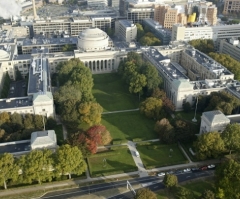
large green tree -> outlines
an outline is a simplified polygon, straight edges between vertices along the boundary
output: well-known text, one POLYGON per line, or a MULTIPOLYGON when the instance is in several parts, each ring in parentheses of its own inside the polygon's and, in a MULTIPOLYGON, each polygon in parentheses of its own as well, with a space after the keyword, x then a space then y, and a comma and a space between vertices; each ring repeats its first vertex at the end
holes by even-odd
POLYGON ((172 188, 176 186, 177 186, 178 182, 178 179, 176 175, 170 174, 168 174, 164 176, 163 183, 165 186, 166 187, 171 189, 172 188))
POLYGON ((209 39, 195 39, 197 40, 193 40, 189 41, 190 45, 194 46, 197 49, 202 52, 207 54, 211 52, 214 52, 214 45, 213 40, 209 39))
POLYGON ((70 180, 72 174, 74 174, 81 175, 86 169, 86 164, 83 158, 81 151, 75 146, 73 147, 67 144, 65 145, 63 145, 58 148, 55 155, 55 167, 57 175, 68 175, 70 180))
POLYGON ((21 156, 20 160, 19 161, 19 165, 22 171, 22 178, 24 182, 31 183, 35 181, 36 181, 40 184, 45 181, 51 181, 54 173, 53 172, 53 164, 54 164, 51 151, 47 149, 43 149, 45 150, 34 150, 29 153, 29 154, 21 156))
POLYGON ((162 103, 161 99, 153 98, 154 97, 150 97, 148 98, 140 104, 140 112, 146 115, 148 118, 159 119, 161 118, 162 106, 163 106, 162 103))
POLYGON ((13 155, 9 153, 5 153, 0 155, 0 181, 3 185, 6 190, 7 188, 7 183, 11 178, 13 181, 17 179, 19 170, 19 168, 15 162, 13 155))
POLYGON ((140 96, 142 92, 144 87, 146 86, 147 82, 146 76, 142 74, 137 73, 133 73, 132 77, 131 77, 129 85, 129 89, 130 93, 134 93, 137 94, 137 92, 139 96, 139 100, 140 100, 140 96))
POLYGON ((217 198, 223 199, 227 198, 236 199, 240 198, 240 188, 239 190, 240 184, 240 164, 237 162, 233 160, 228 160, 230 161, 226 161, 223 163, 216 169, 215 174, 215 186, 217 191, 216 194, 217 198))
POLYGON ((237 151, 240 150, 240 125, 238 123, 228 124, 227 126, 221 135, 222 138, 224 142, 226 148, 227 150, 228 148, 230 155, 233 150, 237 151))
POLYGON ((140 188, 142 189, 138 189, 135 196, 134 195, 134 199, 157 199, 157 195, 149 189, 147 188, 140 188))
POLYGON ((199 159, 203 160, 209 158, 216 158, 220 156, 223 152, 225 148, 224 145, 224 143, 219 132, 207 132, 209 133, 204 133, 199 136, 197 141, 194 144, 196 150, 196 154, 199 159))

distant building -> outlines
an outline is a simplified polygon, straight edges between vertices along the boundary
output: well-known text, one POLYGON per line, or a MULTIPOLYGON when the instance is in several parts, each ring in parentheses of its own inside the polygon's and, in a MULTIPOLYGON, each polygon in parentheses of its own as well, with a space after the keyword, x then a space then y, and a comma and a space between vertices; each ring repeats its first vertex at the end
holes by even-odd
POLYGON ((217 110, 212 111, 204 112, 203 113, 201 119, 200 130, 199 134, 210 132, 216 131, 217 132, 221 132, 225 129, 228 124, 230 124, 230 119, 224 115, 221 111, 217 110))
POLYGON ((239 12, 240 10, 240 0, 225 0, 224 2, 224 6, 223 13, 226 14, 230 14, 235 12, 239 12))
POLYGON ((124 41, 129 43, 136 40, 137 34, 137 28, 135 24, 134 25, 132 21, 124 20, 120 20, 115 22, 115 34, 124 41))
POLYGON ((219 52, 222 53, 230 55, 231 57, 239 61, 240 61, 240 45, 239 40, 234 38, 229 38, 231 39, 221 40, 220 43, 219 52))
POLYGON ((38 149, 42 149, 46 148, 51 149, 56 149, 57 145, 57 140, 56 135, 54 130, 48 130, 44 131, 40 131, 34 132, 31 134, 31 150, 38 149))
POLYGON ((106 0, 87 0, 87 5, 91 7, 103 7, 108 5, 108 1, 106 0))
POLYGON ((171 31, 163 28, 162 25, 161 25, 157 22, 151 19, 144 19, 143 21, 143 25, 149 29, 151 33, 153 33, 155 36, 156 37, 160 39, 161 43, 161 45, 168 45, 171 40, 171 31))

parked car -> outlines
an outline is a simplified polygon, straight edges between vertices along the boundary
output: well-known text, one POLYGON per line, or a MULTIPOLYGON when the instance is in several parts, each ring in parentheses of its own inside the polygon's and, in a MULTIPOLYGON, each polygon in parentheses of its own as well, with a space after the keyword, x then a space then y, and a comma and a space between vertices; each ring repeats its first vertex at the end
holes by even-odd
POLYGON ((207 170, 208 168, 208 166, 203 166, 198 169, 202 170, 207 170))
POLYGON ((165 173, 167 174, 174 174, 174 171, 169 171, 167 172, 165 173))
POLYGON ((135 153, 136 157, 140 157, 140 155, 138 151, 135 151, 135 153))
POLYGON ((165 173, 163 172, 156 174, 160 177, 165 176, 165 173))
POLYGON ((198 168, 191 168, 192 173, 193 172, 197 172, 201 170, 198 168))
POLYGON ((215 165, 212 164, 207 166, 209 170, 210 169, 215 169, 215 165))
POLYGON ((186 172, 190 172, 192 170, 189 168, 187 168, 182 171, 186 172))

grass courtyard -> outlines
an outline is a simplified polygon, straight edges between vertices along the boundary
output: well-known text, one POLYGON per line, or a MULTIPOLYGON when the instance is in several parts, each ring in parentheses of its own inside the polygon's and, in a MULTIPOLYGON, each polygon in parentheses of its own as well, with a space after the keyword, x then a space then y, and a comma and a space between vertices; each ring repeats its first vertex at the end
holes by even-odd
POLYGON ((105 126, 106 126, 109 131, 110 132, 113 139, 114 140, 131 140, 135 138, 142 138, 142 140, 156 139, 158 134, 154 132, 154 126, 155 122, 152 120, 147 118, 138 111, 133 112, 114 113, 110 114, 102 115, 102 119, 101 123, 105 126))
POLYGON ((64 142, 63 131, 61 123, 60 125, 58 125, 54 128, 56 135, 57 139, 57 143, 58 145, 62 145, 64 142))
POLYGON ((145 168, 149 169, 153 168, 166 166, 180 164, 186 163, 188 162, 186 158, 182 152, 179 148, 177 144, 170 145, 166 145, 158 144, 157 143, 153 145, 137 145, 137 150, 139 151, 141 159, 145 167, 145 168), (171 157, 169 157, 170 155, 170 151, 172 148, 171 157))
POLYGON ((109 111, 115 111, 133 109, 138 108, 139 106, 138 96, 133 94, 129 93, 127 85, 125 83, 117 73, 110 73, 108 74, 99 74, 93 75, 94 82, 93 93, 94 96, 99 104, 103 107, 104 111, 104 112, 109 111))
POLYGON ((91 156, 92 157, 87 158, 89 167, 90 175, 93 177, 103 176, 115 174, 120 173, 125 173, 135 171, 137 170, 137 168, 130 152, 127 148, 117 150, 99 153, 91 156), (105 162, 104 158, 105 159, 107 160, 105 162))

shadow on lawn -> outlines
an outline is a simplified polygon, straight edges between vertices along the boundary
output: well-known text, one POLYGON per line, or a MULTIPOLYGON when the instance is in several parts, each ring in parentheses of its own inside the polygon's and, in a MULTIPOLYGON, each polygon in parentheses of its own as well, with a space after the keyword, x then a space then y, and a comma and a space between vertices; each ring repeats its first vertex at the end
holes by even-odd
POLYGON ((111 168, 112 167, 116 169, 110 169, 105 171, 105 173, 116 172, 116 174, 119 170, 119 173, 123 173, 132 172, 137 170, 137 167, 135 166, 120 162, 119 161, 107 160, 107 162, 106 167, 108 164, 111 168))

